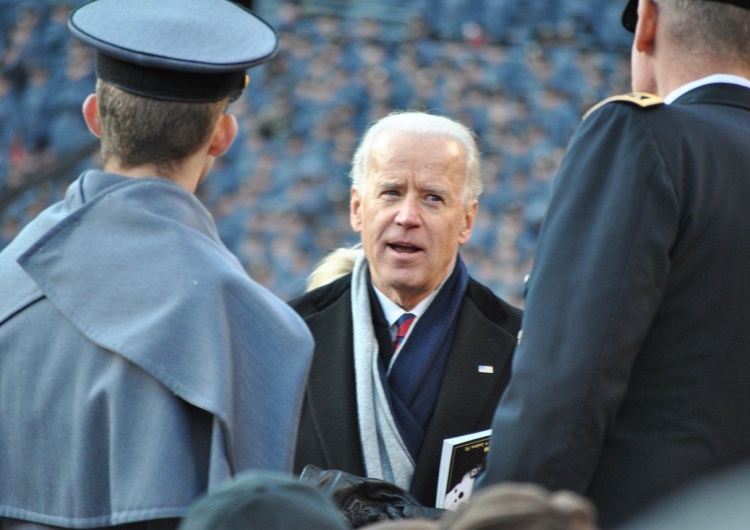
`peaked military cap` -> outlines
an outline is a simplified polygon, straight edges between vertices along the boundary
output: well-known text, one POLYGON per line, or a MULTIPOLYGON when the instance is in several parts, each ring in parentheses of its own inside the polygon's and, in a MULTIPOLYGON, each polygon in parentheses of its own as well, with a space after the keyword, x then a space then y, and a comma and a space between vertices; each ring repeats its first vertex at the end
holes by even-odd
MULTIPOLYGON (((638 0, 629 0, 622 14, 622 24, 625 29, 634 33, 638 18, 637 13, 638 0)), ((750 9, 750 0, 703 0, 706 1, 711 1, 730 4, 746 9, 750 9)))
POLYGON ((96 69, 98 77, 129 93, 156 99, 189 102, 211 102, 227 98, 236 99, 247 84, 246 69, 273 58, 278 44, 277 34, 270 25, 243 7, 228 0, 95 0, 78 8, 71 13, 68 25, 73 35, 96 50, 96 69))

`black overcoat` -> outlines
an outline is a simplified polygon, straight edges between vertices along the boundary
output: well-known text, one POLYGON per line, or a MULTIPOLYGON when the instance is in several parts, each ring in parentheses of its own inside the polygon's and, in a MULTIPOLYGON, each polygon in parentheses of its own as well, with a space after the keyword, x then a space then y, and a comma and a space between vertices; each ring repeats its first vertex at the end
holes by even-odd
MULTIPOLYGON (((440 455, 443 439, 488 429, 494 410, 510 376, 510 363, 520 325, 521 311, 498 298, 486 287, 470 278, 459 312, 456 334, 438 398, 415 469, 410 491, 426 506, 434 506, 435 502, 440 455), (478 366, 493 366, 494 373, 480 373, 478 366)), ((316 347, 302 412, 294 471, 301 472, 306 464, 313 464, 324 469, 338 469, 361 476, 365 475, 358 424, 355 386, 350 282, 351 274, 306 294, 290 303, 305 320, 314 336, 316 347)))

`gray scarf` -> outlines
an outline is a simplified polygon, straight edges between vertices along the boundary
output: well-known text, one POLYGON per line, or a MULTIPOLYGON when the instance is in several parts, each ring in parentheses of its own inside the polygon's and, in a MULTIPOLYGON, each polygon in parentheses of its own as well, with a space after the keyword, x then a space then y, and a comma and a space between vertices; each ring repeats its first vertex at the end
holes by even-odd
POLYGON ((368 292, 367 262, 364 255, 359 255, 354 265, 351 282, 351 295, 353 326, 354 360, 357 403, 360 433, 366 476, 388 481, 408 490, 415 468, 415 464, 402 439, 390 408, 381 380, 378 367, 378 343, 374 332, 368 292))

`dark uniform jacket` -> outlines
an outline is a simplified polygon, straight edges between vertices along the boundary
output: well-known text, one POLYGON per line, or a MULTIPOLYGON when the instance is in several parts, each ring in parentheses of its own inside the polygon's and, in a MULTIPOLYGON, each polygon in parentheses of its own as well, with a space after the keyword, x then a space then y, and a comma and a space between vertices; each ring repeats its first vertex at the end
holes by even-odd
POLYGON ((577 130, 563 160, 540 239, 528 290, 523 335, 514 360, 514 375, 493 422, 494 435, 503 441, 490 450, 488 471, 480 481, 481 486, 506 480, 536 481, 551 489, 571 489, 587 495, 597 504, 602 528, 616 525, 666 493, 691 480, 750 457, 750 89, 733 84, 710 84, 691 90, 669 105, 658 104, 644 107, 627 102, 610 102, 591 113, 577 130))
MULTIPOLYGON (((459 313, 456 334, 437 401, 416 466, 410 490, 425 506, 435 506, 440 455, 443 439, 487 429, 500 396, 506 385, 510 374, 510 362, 521 320, 521 311, 496 297, 491 291, 474 280, 470 279, 459 313), (494 366, 494 373, 479 373, 478 366, 494 366)), ((314 290, 291 302, 292 307, 302 315, 312 332, 316 343, 316 348, 303 406, 294 470, 300 473, 306 464, 313 464, 324 469, 338 469, 361 476, 365 475, 357 416, 355 384, 350 283, 351 275, 347 275, 330 284, 314 290)), ((373 307, 373 319, 384 319, 378 302, 373 307)))

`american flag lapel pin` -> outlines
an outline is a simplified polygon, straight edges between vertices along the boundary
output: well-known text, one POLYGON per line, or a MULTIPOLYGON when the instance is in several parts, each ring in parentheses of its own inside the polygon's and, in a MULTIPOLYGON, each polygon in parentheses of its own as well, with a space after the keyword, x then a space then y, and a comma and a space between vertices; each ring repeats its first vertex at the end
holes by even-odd
POLYGON ((481 373, 485 373, 490 374, 494 373, 494 367, 489 365, 479 365, 478 368, 478 372, 481 373))

